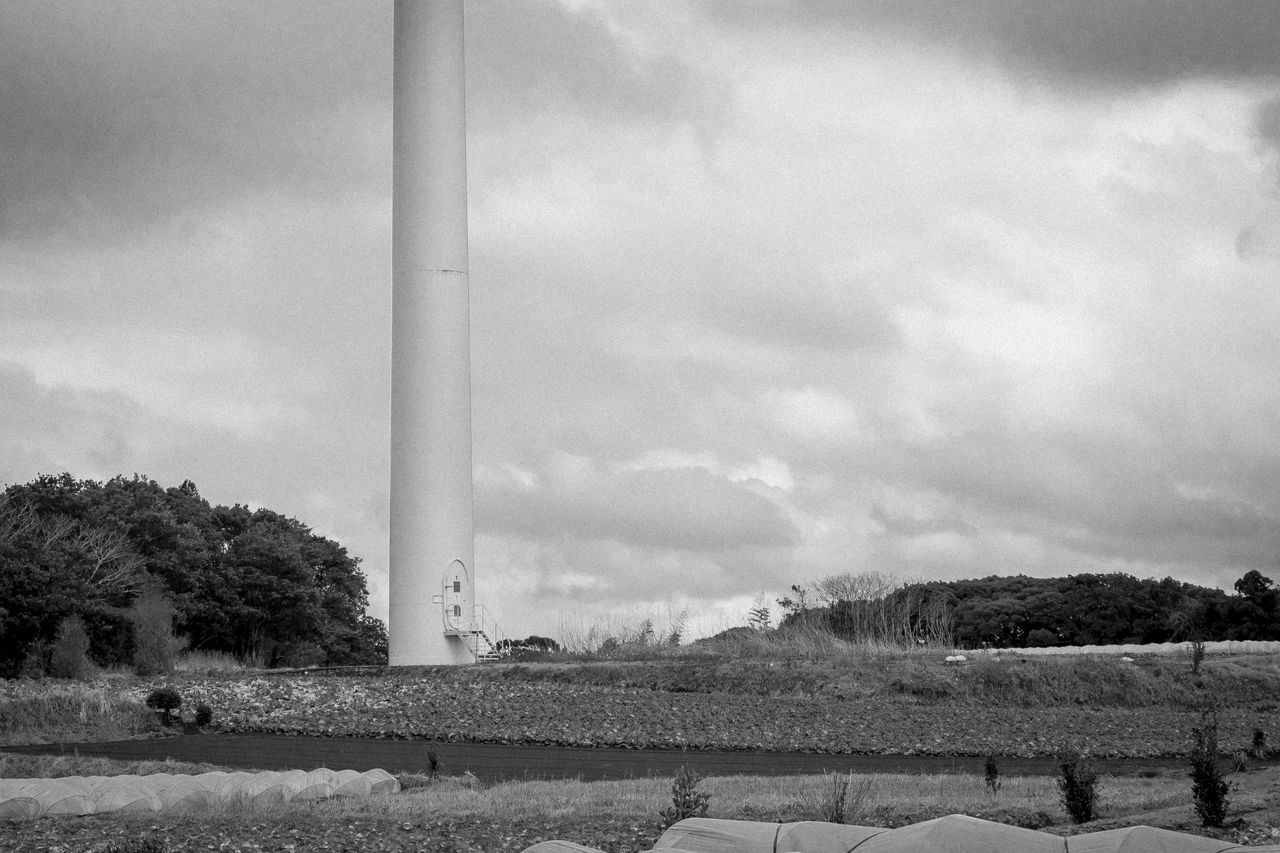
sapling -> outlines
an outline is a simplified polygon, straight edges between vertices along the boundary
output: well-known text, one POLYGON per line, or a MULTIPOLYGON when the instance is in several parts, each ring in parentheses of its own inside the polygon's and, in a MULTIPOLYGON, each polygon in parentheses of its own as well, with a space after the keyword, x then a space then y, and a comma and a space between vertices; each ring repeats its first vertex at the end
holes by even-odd
POLYGON ((1073 823, 1084 823, 1094 819, 1097 799, 1097 792, 1096 788, 1098 776, 1096 769, 1080 753, 1071 753, 1060 766, 1061 776, 1057 781, 1062 802, 1073 823))
POLYGON ((1260 728, 1255 728, 1253 733, 1250 754, 1256 759, 1265 759, 1268 753, 1267 738, 1265 731, 1260 728))
POLYGON ((1229 803, 1227 795, 1231 786, 1223 777, 1217 763, 1217 731, 1218 723, 1216 707, 1211 707, 1202 714, 1199 726, 1192 729, 1193 745, 1191 756, 1192 768, 1191 772, 1194 809, 1205 827, 1219 827, 1223 824, 1229 803))
POLYGON ((1198 675, 1202 664, 1206 655, 1206 643, 1202 640, 1192 640, 1189 645, 1189 655, 1191 663, 1193 675, 1198 675))
POLYGON ((673 781, 671 789, 673 804, 659 813, 664 820, 667 827, 687 818, 706 816, 711 794, 697 789, 703 779, 683 764, 673 781))
POLYGON ((1000 771, 996 759, 994 755, 989 755, 986 759, 984 768, 985 772, 985 783, 992 796, 996 796, 1000 789, 1002 783, 1000 777, 1000 771))

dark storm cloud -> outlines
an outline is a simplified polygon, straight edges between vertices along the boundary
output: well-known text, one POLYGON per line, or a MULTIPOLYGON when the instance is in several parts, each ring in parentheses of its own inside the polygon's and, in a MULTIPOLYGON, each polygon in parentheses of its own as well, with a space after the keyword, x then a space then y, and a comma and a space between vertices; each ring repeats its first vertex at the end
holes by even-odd
MULTIPOLYGON (((0 4, 0 215, 0 237, 84 227, 104 233, 155 220, 176 211, 206 209, 274 191, 316 199, 350 191, 390 193, 391 5, 342 2, 213 0, 192 4, 158 4, 137 0, 107 3, 13 0, 0 4)), ((697 88, 689 68, 672 58, 641 58, 627 51, 592 12, 572 13, 546 0, 526 3, 479 3, 468 8, 468 64, 471 125, 482 129, 551 109, 612 120, 664 121, 687 114, 697 88)))
POLYGON ((577 484, 559 483, 547 487, 525 488, 484 484, 477 488, 477 516, 481 529, 510 532, 535 541, 554 540, 567 533, 589 539, 610 539, 633 546, 695 551, 712 551, 743 547, 783 547, 795 543, 798 533, 776 505, 736 484, 701 469, 640 470, 617 475, 597 474, 577 484))
POLYGON ((742 3, 737 0, 710 0, 705 4, 717 15, 741 25, 776 25, 782 23, 819 28, 838 26, 868 31, 885 30, 952 46, 962 51, 988 57, 1018 72, 1091 87, 1159 86, 1182 78, 1202 76, 1224 78, 1280 74, 1280 4, 1270 0, 1242 0, 1214 3, 1192 0, 969 0, 963 3, 950 0, 794 0, 787 2, 742 3))
POLYGON ((266 191, 284 186, 322 192, 355 179, 376 177, 376 169, 347 154, 358 144, 359 128, 340 122, 343 110, 378 97, 390 78, 388 18, 374 5, 323 2, 156 4, 139 2, 53 3, 19 1, 0 6, 0 151, 8 164, 0 174, 0 232, 10 235, 95 220, 100 227, 148 221, 178 208, 210 208, 249 191, 266 191))

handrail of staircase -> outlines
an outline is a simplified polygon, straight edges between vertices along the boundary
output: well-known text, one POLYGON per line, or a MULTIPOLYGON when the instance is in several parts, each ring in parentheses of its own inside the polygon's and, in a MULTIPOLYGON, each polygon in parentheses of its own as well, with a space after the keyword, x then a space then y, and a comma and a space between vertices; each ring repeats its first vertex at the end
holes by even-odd
MULTIPOLYGON (((504 647, 506 638, 495 620, 484 605, 474 604, 474 625, 477 630, 483 633, 488 640, 495 653, 501 656, 510 655, 509 647, 504 647)), ((477 637, 475 652, 477 659, 479 658, 479 640, 477 637)))
MULTIPOLYGON (((448 606, 442 607, 444 630, 459 632, 465 635, 465 639, 475 660, 479 661, 482 654, 482 643, 486 640, 493 653, 504 657, 510 654, 509 648, 504 648, 505 637, 495 620, 483 605, 474 604, 471 622, 467 625, 458 625, 448 606)), ((448 594, 450 583, 446 580, 442 585, 442 599, 448 594)))

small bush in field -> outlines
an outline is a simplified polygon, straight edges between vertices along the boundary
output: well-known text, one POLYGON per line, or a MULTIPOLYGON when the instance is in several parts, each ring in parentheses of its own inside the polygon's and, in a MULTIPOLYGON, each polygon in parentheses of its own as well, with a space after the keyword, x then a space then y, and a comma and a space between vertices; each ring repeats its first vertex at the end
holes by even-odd
POLYGON ((1218 722, 1216 709, 1211 708, 1203 713, 1199 725, 1192 729, 1193 745, 1191 756, 1192 768, 1191 772, 1194 809, 1205 827, 1219 827, 1223 824, 1229 803, 1227 796, 1231 784, 1224 779, 1217 763, 1217 732, 1218 722))
POLYGON ((998 795, 1001 785, 1000 772, 996 759, 993 755, 989 755, 986 760, 984 765, 985 783, 992 796, 998 795))
POLYGON ((145 699, 146 706, 160 713, 162 725, 171 725, 173 721, 173 712, 181 706, 183 700, 174 688, 164 687, 153 690, 145 699))
POLYGON ((698 786, 703 779, 685 765, 681 767, 672 784, 672 805, 659 812, 667 827, 687 818, 694 817, 706 817, 711 794, 699 790, 698 786))
POLYGON ((1084 757, 1076 752, 1068 756, 1060 766, 1061 775, 1057 781, 1063 805, 1073 823, 1084 823, 1094 819, 1096 813, 1098 772, 1084 757))
POLYGON ((84 679, 89 675, 90 663, 88 657, 90 642, 83 618, 78 615, 72 615, 65 618, 59 623, 50 658, 50 674, 56 678, 75 679, 84 679))
POLYGON ((839 824, 845 824, 857 819, 862 814, 872 790, 872 779, 868 776, 855 783, 853 772, 845 774, 832 774, 827 779, 829 785, 820 796, 801 795, 797 802, 805 815, 810 819, 839 824))
POLYGON ((435 751, 428 751, 427 755, 428 763, 426 768, 415 772, 408 772, 397 774, 396 778, 400 782, 402 790, 406 790, 414 788, 426 787, 436 780, 441 772, 442 766, 435 751))
POLYGON ((1268 753, 1267 738, 1265 731, 1260 728, 1255 728, 1253 733, 1250 754, 1255 758, 1260 760, 1266 758, 1268 753))
POLYGON ((1190 642, 1188 652, 1192 668, 1193 675, 1198 675, 1202 664, 1206 655, 1206 645, 1204 641, 1200 640, 1195 640, 1190 642))
POLYGON ((196 706, 194 722, 196 726, 203 728, 208 727, 212 722, 213 712, 211 707, 206 703, 200 703, 196 706))

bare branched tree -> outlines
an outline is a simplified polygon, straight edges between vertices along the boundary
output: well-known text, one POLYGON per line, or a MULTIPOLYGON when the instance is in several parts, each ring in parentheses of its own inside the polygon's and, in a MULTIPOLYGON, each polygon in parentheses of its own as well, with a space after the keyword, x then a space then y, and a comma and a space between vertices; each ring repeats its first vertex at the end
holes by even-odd
POLYGON ((41 550, 46 551, 60 545, 81 556, 81 571, 90 585, 109 593, 131 592, 136 590, 145 578, 145 564, 124 535, 115 532, 89 526, 67 515, 59 514, 42 517, 26 504, 20 505, 0 494, 0 543, 10 543, 30 537, 41 550))
POLYGON ((845 573, 824 577, 814 582, 813 587, 818 598, 824 605, 831 606, 841 601, 874 601, 884 598, 904 585, 899 578, 876 571, 866 571, 859 573, 845 573))
POLYGON ((78 523, 71 517, 62 514, 38 518, 37 532, 40 539, 42 548, 47 549, 70 538, 75 533, 78 523))
POLYGON ((40 524, 40 520, 36 514, 29 506, 17 504, 6 495, 0 493, 0 543, 7 544, 23 538, 37 530, 40 524))
POLYGON ((79 525, 73 541, 76 548, 84 555, 87 566, 86 580, 92 585, 107 592, 131 592, 136 590, 145 578, 144 562, 124 536, 115 532, 79 525))

